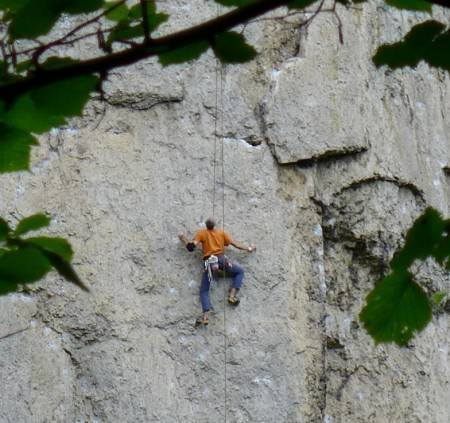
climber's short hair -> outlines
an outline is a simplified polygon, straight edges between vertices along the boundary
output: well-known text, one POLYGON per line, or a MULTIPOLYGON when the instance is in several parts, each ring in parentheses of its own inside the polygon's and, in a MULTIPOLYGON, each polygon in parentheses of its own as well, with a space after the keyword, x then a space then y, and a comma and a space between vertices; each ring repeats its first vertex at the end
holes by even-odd
POLYGON ((208 230, 213 230, 215 226, 216 222, 215 222, 214 218, 210 217, 205 221, 205 224, 208 230))

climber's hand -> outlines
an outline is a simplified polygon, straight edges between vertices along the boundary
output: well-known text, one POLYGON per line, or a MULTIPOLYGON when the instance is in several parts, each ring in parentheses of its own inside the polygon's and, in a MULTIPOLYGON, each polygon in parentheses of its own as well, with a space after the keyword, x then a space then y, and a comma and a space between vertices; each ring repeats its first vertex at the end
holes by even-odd
POLYGON ((254 245, 250 245, 247 250, 251 253, 256 251, 256 246, 254 245))

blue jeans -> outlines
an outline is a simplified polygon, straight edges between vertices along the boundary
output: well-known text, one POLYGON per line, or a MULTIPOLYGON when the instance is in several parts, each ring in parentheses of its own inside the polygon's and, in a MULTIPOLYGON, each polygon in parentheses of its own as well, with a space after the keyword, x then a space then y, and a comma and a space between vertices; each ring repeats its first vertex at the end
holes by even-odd
MULTIPOLYGON (((223 255, 218 256, 219 260, 219 269, 224 271, 224 265, 225 267, 226 276, 232 277, 232 287, 238 290, 242 287, 243 279, 244 275, 244 271, 242 267, 227 260, 225 264, 225 259, 223 255)), ((209 311, 211 307, 210 300, 209 291, 210 287, 210 283, 207 271, 204 271, 202 277, 200 289, 200 299, 202 307, 203 312, 209 311)))

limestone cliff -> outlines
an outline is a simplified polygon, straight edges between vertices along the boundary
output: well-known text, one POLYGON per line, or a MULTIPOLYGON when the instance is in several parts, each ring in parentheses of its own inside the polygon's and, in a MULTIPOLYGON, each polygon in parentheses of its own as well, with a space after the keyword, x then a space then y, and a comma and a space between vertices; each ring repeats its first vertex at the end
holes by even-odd
MULTIPOLYGON (((161 69, 153 60, 115 71, 106 87, 106 101, 91 100, 82 118, 41 138, 41 146, 34 150, 32 172, 1 176, 0 214, 12 220, 42 210, 53 215, 51 230, 56 234, 67 234, 76 251, 75 265, 93 292, 85 294, 53 274, 26 293, 0 298, 0 336, 10 335, 0 340, 0 375, 2 382, 0 422, 118 422, 208 423, 225 421, 236 423, 364 422, 443 423, 450 421, 449 315, 441 314, 406 348, 374 344, 357 319, 365 297, 402 241, 405 231, 428 203, 450 214, 450 76, 421 64, 418 68, 393 71, 375 68, 369 59, 380 44, 396 40, 425 15, 390 10, 380 4, 366 4, 360 10, 339 8, 344 44, 339 43, 337 21, 331 13, 319 14, 310 26, 299 28, 299 19, 265 21, 247 26, 246 33, 261 53, 252 64, 223 67, 223 90, 219 90, 218 159, 224 137, 224 184, 219 169, 216 190, 216 215, 237 241, 256 243, 258 250, 254 256, 230 250, 229 256, 244 266, 246 275, 239 308, 231 309, 223 303, 223 280, 211 289, 215 312, 207 329, 192 327, 199 312, 198 289, 201 272, 200 253, 188 254, 176 236, 182 230, 192 234, 212 212, 216 63, 210 52, 192 64, 161 69), (225 191, 225 217, 220 202, 225 191)), ((205 7, 205 1, 176 1, 161 4, 183 25, 215 14, 214 6, 205 7)), ((429 264, 420 270, 421 281, 437 289, 448 289, 449 278, 429 264)))

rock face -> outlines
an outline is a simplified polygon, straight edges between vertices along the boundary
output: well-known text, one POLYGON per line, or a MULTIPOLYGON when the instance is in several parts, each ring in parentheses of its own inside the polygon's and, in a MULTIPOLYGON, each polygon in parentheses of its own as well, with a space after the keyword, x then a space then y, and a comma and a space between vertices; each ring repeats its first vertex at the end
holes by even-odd
MULTIPOLYGON (((76 250, 76 268, 93 290, 88 296, 52 274, 29 292, 1 298, 0 376, 2 381, 1 422, 137 422, 189 423, 231 422, 280 423, 420 422, 447 423, 450 419, 449 316, 437 313, 430 325, 406 348, 374 344, 361 327, 357 317, 368 291, 386 270, 390 257, 402 242, 405 231, 428 204, 450 214, 450 76, 425 66, 393 72, 374 68, 369 59, 380 43, 393 41, 424 16, 366 5, 359 10, 338 8, 345 43, 340 44, 335 16, 321 13, 307 28, 276 20, 248 26, 245 33, 261 52, 257 60, 246 65, 224 67, 216 90, 216 63, 209 52, 195 63, 163 69, 151 60, 116 72, 106 87, 106 102, 92 99, 82 118, 41 138, 30 173, 1 176, 0 213, 12 221, 40 210, 53 215, 51 232, 68 236, 76 250), (214 310, 209 328, 194 329, 193 323, 200 311, 198 293, 201 270, 201 253, 188 254, 176 236, 182 230, 192 234, 212 212, 237 241, 258 245, 255 255, 229 250, 230 258, 242 264, 246 272, 240 307, 233 309, 224 304, 225 281, 214 283, 211 294, 214 310), (214 150, 217 159, 215 188, 213 181, 214 150)), ((419 270, 418 277, 429 289, 448 289, 449 278, 429 262, 419 270)), ((163 4, 183 24, 186 6, 197 19, 215 15, 200 2, 163 4)))

